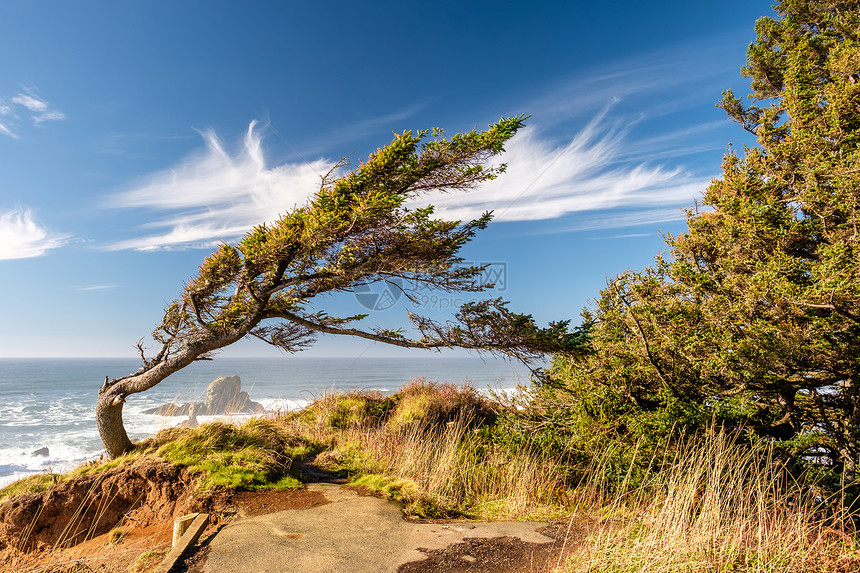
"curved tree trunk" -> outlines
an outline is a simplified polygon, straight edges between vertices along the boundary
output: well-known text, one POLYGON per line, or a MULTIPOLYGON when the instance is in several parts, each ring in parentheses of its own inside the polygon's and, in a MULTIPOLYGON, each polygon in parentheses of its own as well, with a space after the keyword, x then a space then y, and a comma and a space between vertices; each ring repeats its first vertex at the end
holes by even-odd
POLYGON ((113 459, 131 451, 134 447, 125 430, 122 417, 122 412, 126 397, 152 388, 173 373, 185 367, 206 354, 239 341, 260 319, 228 334, 208 337, 186 347, 176 355, 144 366, 141 370, 134 374, 123 378, 111 380, 107 378, 99 391, 96 408, 96 416, 99 432, 109 458, 113 459))
POLYGON ((133 445, 128 436, 124 427, 122 416, 122 411, 125 400, 115 392, 111 392, 109 387, 103 386, 99 393, 96 408, 96 416, 99 433, 106 450, 108 457, 112 459, 131 451, 133 445))

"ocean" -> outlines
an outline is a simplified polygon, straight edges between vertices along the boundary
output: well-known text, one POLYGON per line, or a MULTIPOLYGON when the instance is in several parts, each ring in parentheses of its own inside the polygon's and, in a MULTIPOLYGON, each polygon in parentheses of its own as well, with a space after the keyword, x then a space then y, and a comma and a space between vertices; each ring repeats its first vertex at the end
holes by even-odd
MULTIPOLYGON (((172 375, 149 391, 130 396, 124 408, 124 419, 127 432, 132 440, 148 437, 160 430, 180 423, 187 418, 143 414, 144 410, 166 403, 183 403, 201 400, 210 381, 222 376, 239 375, 242 381, 242 389, 269 411, 296 410, 327 393, 353 389, 376 390, 386 394, 394 393, 412 379, 425 376, 428 381, 468 383, 480 391, 511 389, 530 380, 528 370, 519 364, 483 357, 442 358, 315 358, 286 356, 270 358, 222 358, 194 364, 172 375)), ((97 393, 106 375, 115 378, 136 371, 140 362, 133 359, 0 359, 0 487, 31 474, 41 472, 64 472, 103 453, 94 415, 97 393), (47 448, 47 455, 33 455, 42 448, 47 448)), ((202 416, 197 419, 202 423, 216 418, 202 416)))

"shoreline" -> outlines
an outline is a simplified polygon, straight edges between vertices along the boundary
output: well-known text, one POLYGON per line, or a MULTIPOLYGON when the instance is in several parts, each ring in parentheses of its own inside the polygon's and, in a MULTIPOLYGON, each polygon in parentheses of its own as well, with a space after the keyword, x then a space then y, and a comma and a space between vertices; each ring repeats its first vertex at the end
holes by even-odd
MULTIPOLYGON (((191 365, 152 389, 129 398, 124 414, 126 429, 133 441, 144 439, 165 428, 174 426, 187 419, 182 417, 160 417, 141 414, 144 410, 168 403, 185 403, 201 399, 211 381, 221 376, 237 374, 251 397, 271 411, 293 410, 304 407, 315 399, 334 392, 345 392, 353 388, 376 389, 390 394, 415 378, 424 375, 430 380, 449 381, 460 384, 467 381, 477 388, 493 387, 511 388, 527 380, 528 373, 516 364, 484 357, 420 357, 416 359, 374 358, 320 360, 306 355, 286 358, 217 358, 213 361, 191 365)), ((66 359, 59 358, 46 361, 35 359, 0 359, 0 394, 6 399, 0 405, 0 474, 0 487, 28 475, 64 469, 97 458, 103 452, 94 417, 98 381, 107 373, 119 374, 135 369, 137 360, 127 359, 94 360, 85 358, 66 359), (30 453, 45 447, 51 452, 49 458, 31 457, 30 453)))

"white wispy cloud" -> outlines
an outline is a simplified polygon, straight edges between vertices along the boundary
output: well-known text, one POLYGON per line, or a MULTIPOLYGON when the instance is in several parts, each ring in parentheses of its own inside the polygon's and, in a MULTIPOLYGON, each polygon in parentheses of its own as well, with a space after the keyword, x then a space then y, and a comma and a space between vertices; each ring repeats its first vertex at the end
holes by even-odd
POLYGON ((98 285, 84 286, 76 288, 75 290, 83 292, 104 290, 108 290, 113 289, 118 287, 118 284, 106 284, 104 285, 98 285))
POLYGON ((668 208, 646 209, 630 212, 625 212, 607 215, 606 214, 575 222, 562 228, 560 232, 575 231, 586 231, 602 229, 624 228, 680 221, 686 218, 685 210, 677 208, 668 208))
POLYGON ((48 121, 60 121, 66 118, 65 114, 58 109, 52 108, 48 102, 39 96, 32 90, 26 90, 8 99, 0 98, 0 115, 3 119, 0 123, 0 134, 19 139, 20 124, 23 116, 29 116, 34 125, 38 126, 48 121))
POLYGON ((60 111, 56 110, 48 110, 33 116, 33 120, 36 125, 38 125, 46 121, 55 121, 64 120, 66 117, 64 113, 60 111))
POLYGON ((14 139, 18 139, 18 135, 13 131, 12 131, 11 127, 3 122, 0 122, 0 133, 7 136, 11 137, 14 139))
POLYGON ((430 194, 415 203, 435 205, 437 214, 447 218, 472 219, 487 211, 494 211, 495 221, 531 221, 553 219, 578 212, 594 212, 612 209, 674 205, 680 206, 690 203, 704 188, 710 178, 694 176, 680 168, 620 161, 626 145, 626 131, 607 121, 605 108, 590 123, 567 142, 555 145, 536 129, 527 129, 508 143, 503 158, 508 167, 505 174, 466 195, 438 193, 430 194))
POLYGON ((10 100, 14 103, 24 107, 33 112, 41 113, 48 109, 47 103, 39 99, 27 94, 19 94, 10 100))
POLYGON ((38 257, 45 255, 49 250, 64 246, 70 237, 52 233, 35 221, 30 210, 20 207, 13 209, 0 214, 0 260, 5 260, 38 257))
POLYGON ((187 158, 172 169, 153 174, 126 191, 108 198, 107 205, 116 208, 142 208, 164 213, 141 226, 138 236, 114 242, 109 248, 113 250, 128 249, 146 250, 208 247, 222 240, 236 239, 258 223, 271 221, 306 201, 319 187, 322 175, 330 169, 333 162, 321 159, 301 164, 287 164, 268 166, 262 148, 262 139, 255 122, 251 122, 240 150, 234 154, 228 153, 223 142, 210 130, 200 132, 206 145, 204 150, 187 158))
MULTIPOLYGON (((559 221, 550 232, 607 229, 683 220, 682 207, 691 206, 720 168, 717 160, 706 170, 689 165, 697 154, 723 149, 726 143, 716 135, 725 123, 718 116, 701 118, 699 108, 711 109, 725 78, 737 75, 732 64, 727 70, 722 39, 714 38, 704 45, 688 46, 656 54, 647 54, 558 82, 516 108, 537 111, 527 127, 506 145, 507 153, 500 159, 509 165, 506 174, 470 193, 431 193, 413 204, 434 204, 440 217, 471 220, 492 209, 496 221, 559 221), (696 126, 677 115, 695 108, 696 126)), ((203 131, 204 149, 180 162, 174 168, 156 173, 108 199, 110 207, 136 209, 144 221, 129 238, 114 241, 108 248, 149 250, 206 247, 237 238, 257 223, 268 221, 304 202, 318 189, 320 176, 335 162, 328 159, 270 165, 265 156, 256 122, 251 123, 240 150, 231 153, 213 131, 203 131)), ((340 130, 351 138, 358 132, 365 134, 382 127, 398 130, 397 124, 417 112, 419 106, 340 130)), ((303 149, 327 142, 324 138, 303 149)))

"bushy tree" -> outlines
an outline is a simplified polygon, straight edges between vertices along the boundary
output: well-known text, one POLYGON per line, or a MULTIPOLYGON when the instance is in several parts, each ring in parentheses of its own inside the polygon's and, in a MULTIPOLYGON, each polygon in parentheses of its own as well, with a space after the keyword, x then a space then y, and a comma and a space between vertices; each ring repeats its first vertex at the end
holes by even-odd
POLYGON ((584 361, 559 360, 555 366, 563 382, 545 391, 556 401, 584 408, 585 394, 599 391, 609 395, 618 417, 646 432, 664 431, 673 424, 694 425, 712 416, 753 429, 757 435, 778 441, 797 458, 826 463, 849 479, 856 478, 860 443, 860 242, 860 2, 836 0, 782 0, 775 7, 779 16, 759 19, 742 73, 751 79, 751 105, 746 105, 729 90, 718 105, 756 137, 758 145, 724 155, 722 176, 706 190, 701 205, 688 212, 686 233, 668 239, 669 252, 651 268, 618 276, 602 293, 593 311, 595 354, 584 361))
POLYGON ((503 151, 503 144, 523 126, 523 116, 501 120, 482 132, 475 131, 446 138, 441 131, 404 132, 348 174, 336 178, 329 174, 308 204, 280 217, 274 224, 256 226, 237 245, 223 245, 206 258, 179 298, 166 308, 163 319, 152 335, 159 345, 156 355, 148 358, 139 344, 143 364, 135 374, 106 380, 99 392, 96 413, 100 434, 110 458, 133 449, 122 422, 122 407, 127 396, 150 389, 171 374, 249 335, 286 351, 296 352, 311 344, 319 333, 360 337, 396 346, 425 349, 458 347, 497 352, 525 360, 551 352, 577 352, 585 334, 561 321, 539 329, 529 316, 511 312, 502 299, 491 299, 462 306, 453 322, 443 324, 410 313, 417 335, 412 338, 398 330, 354 326, 368 315, 334 317, 314 305, 326 294, 345 292, 380 281, 393 281, 409 297, 418 287, 454 292, 480 292, 492 286, 481 281, 481 267, 465 266, 457 252, 492 219, 490 213, 469 222, 435 219, 432 207, 409 209, 406 202, 433 190, 464 192, 504 172, 504 165, 488 167, 488 161, 503 151))

